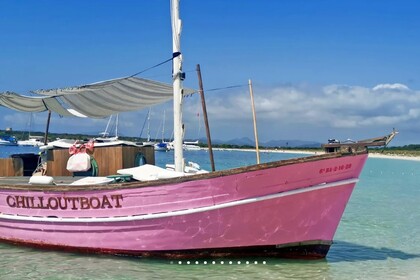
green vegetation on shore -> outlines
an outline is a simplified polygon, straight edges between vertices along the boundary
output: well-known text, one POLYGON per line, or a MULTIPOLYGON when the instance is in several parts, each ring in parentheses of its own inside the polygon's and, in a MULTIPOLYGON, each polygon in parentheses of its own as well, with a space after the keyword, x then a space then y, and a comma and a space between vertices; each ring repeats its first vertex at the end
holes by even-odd
POLYGON ((384 154, 385 155, 392 155, 407 156, 411 156, 420 157, 420 145, 418 144, 411 144, 409 145, 402 146, 396 147, 387 147, 382 149, 380 148, 372 149, 372 151, 373 151, 384 154))

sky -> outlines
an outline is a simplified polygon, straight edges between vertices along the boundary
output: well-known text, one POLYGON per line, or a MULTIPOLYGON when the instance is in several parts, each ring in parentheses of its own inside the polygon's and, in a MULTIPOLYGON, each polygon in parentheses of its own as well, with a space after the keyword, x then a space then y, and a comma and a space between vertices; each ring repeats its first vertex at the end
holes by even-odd
MULTIPOLYGON (((181 0, 180 13, 183 24, 181 47, 186 75, 185 87, 198 89, 196 65, 200 63, 212 138, 222 140, 245 137, 254 138, 248 79, 252 80, 260 143, 275 140, 302 140, 324 142, 329 138, 358 140, 385 135, 395 128, 400 132, 392 145, 420 144, 420 1, 357 0, 347 1, 261 0, 257 1, 239 0, 181 0)), ((29 95, 32 90, 76 86, 135 74, 172 57, 172 45, 169 0, 109 0, 71 1, 35 0, 10 1, 0 0, 0 92, 10 91, 29 95)), ((97 134, 105 129, 108 119, 63 118, 53 113, 50 128, 52 132, 84 133, 97 134)), ((44 131, 46 122, 46 113, 34 114, 30 125, 30 114, 0 108, 0 129, 44 131)), ((187 139, 205 138, 199 95, 184 99, 184 118, 187 139)), ((150 134, 152 138, 161 137, 163 125, 164 137, 169 138, 172 132, 171 102, 151 108, 150 134), (162 126, 164 112, 167 119, 162 126)), ((122 136, 146 137, 145 122, 147 111, 120 113, 118 133, 122 136)), ((142 73, 139 77, 170 83, 172 66, 168 63, 142 73)))

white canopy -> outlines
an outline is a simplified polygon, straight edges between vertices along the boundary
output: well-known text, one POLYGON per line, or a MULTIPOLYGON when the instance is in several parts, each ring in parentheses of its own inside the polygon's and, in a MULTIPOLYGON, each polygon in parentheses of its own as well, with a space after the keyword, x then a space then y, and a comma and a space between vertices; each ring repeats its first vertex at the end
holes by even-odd
POLYGON ((6 92, 0 94, 0 105, 19 111, 30 112, 42 112, 48 110, 54 111, 61 115, 66 116, 74 116, 60 104, 56 98, 52 97, 32 97, 20 95, 12 92, 6 92))
MULTIPOLYGON (((69 116, 82 115, 94 118, 100 118, 121 112, 138 110, 169 101, 173 98, 173 89, 171 85, 135 77, 129 77, 110 80, 77 87, 59 89, 41 90, 34 91, 40 97, 31 97, 19 95, 15 93, 8 92, 0 94, 0 105, 16 110, 27 112, 39 112, 50 110, 64 116, 69 116)), ((184 89, 184 94, 191 94, 196 91, 189 89, 184 89)))

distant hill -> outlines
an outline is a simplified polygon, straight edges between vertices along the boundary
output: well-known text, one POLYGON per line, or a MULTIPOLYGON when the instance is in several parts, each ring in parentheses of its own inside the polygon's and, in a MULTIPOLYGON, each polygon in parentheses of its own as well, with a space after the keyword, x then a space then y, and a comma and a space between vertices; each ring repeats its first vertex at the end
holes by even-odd
POLYGON ((262 146, 269 147, 283 147, 302 148, 320 148, 322 144, 318 142, 313 141, 293 140, 271 140, 271 141, 259 144, 262 146))

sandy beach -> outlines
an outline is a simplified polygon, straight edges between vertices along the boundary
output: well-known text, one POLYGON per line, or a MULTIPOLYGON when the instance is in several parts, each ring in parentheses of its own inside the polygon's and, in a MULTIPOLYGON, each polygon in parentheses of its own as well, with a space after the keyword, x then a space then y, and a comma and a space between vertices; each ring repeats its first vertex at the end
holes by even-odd
POLYGON ((390 159, 407 160, 416 161, 420 161, 420 157, 415 156, 411 156, 395 155, 386 155, 379 153, 369 153, 369 157, 374 158, 381 158, 390 159))
MULTIPOLYGON (((420 161, 420 157, 413 156, 397 155, 387 155, 379 153, 371 152, 369 154, 370 159, 371 158, 393 159, 403 160, 418 161, 420 161)), ((314 155, 324 153, 320 151, 314 152, 315 151, 294 150, 287 150, 279 149, 271 150, 263 149, 259 151, 261 152, 259 153, 284 153, 301 154, 314 155)), ((256 152, 255 151, 254 149, 237 149, 217 148, 213 148, 213 150, 217 150, 230 151, 230 150, 235 151, 256 152)))

